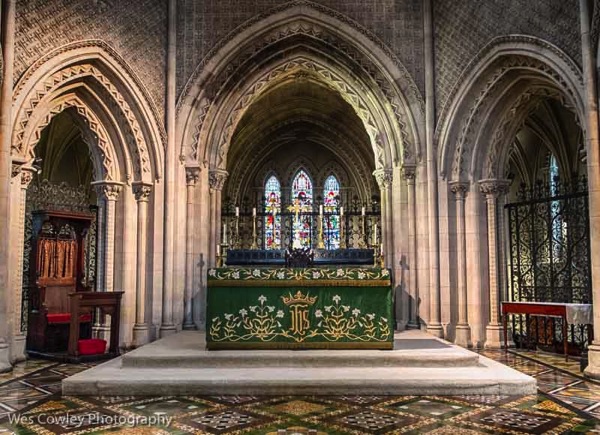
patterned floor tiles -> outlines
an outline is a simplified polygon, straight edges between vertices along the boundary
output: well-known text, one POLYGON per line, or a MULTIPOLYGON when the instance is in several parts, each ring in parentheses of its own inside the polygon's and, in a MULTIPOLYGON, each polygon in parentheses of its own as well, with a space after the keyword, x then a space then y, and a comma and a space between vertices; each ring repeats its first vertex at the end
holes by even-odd
POLYGON ((324 434, 531 434, 567 434, 600 433, 600 384, 590 382, 567 372, 517 355, 496 351, 484 351, 485 355, 536 377, 539 383, 540 394, 529 396, 489 395, 468 395, 447 397, 431 396, 283 396, 269 397, 251 396, 121 397, 61 397, 59 390, 61 379, 85 369, 90 365, 73 365, 31 361, 19 365, 11 375, 3 375, 0 385, 0 434, 162 434, 166 435, 201 434, 267 434, 271 435, 324 434))

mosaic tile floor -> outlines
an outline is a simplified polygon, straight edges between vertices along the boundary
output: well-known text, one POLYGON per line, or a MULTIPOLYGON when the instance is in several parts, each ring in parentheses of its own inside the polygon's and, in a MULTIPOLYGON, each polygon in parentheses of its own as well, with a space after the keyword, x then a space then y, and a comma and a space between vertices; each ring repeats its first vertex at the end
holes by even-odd
POLYGON ((243 396, 137 397, 61 397, 60 382, 64 377, 88 368, 89 364, 71 365, 32 360, 19 365, 12 373, 0 375, 0 434, 16 433, 21 434, 186 434, 190 433, 227 434, 239 433, 284 435, 289 434, 389 434, 397 433, 424 434, 569 434, 600 433, 600 384, 589 382, 565 371, 514 354, 495 351, 483 351, 484 355, 536 377, 539 384, 539 394, 528 396, 483 396, 475 395, 446 397, 434 396, 287 396, 265 397, 243 396))

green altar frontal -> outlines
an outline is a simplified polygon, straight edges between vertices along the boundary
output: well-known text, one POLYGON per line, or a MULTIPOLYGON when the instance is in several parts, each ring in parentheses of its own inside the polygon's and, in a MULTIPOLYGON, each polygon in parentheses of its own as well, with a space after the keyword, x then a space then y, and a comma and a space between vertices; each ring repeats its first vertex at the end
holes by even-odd
POLYGON ((387 269, 373 268, 305 268, 301 269, 279 268, 209 268, 208 275, 206 342, 208 349, 393 349, 393 300, 390 274, 387 269))

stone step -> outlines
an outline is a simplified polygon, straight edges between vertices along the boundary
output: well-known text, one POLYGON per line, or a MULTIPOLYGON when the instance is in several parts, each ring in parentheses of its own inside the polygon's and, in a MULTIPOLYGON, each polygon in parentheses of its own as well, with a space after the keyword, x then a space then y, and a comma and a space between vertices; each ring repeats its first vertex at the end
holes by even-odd
POLYGON ((239 368, 254 367, 409 367, 456 367, 477 366, 479 355, 462 348, 429 338, 421 338, 420 332, 395 341, 394 350, 250 350, 230 351, 226 350, 212 351, 205 350, 205 343, 202 332, 185 331, 173 336, 147 345, 126 354, 122 357, 122 367, 149 368, 186 368, 235 367, 239 368))
POLYGON ((477 367, 424 368, 412 367, 316 367, 301 368, 294 367, 230 368, 145 368, 123 367, 120 358, 62 380, 63 395, 141 395, 145 396, 162 395, 351 395, 446 395, 473 394, 503 394, 518 395, 533 394, 537 391, 535 379, 483 357, 477 367))
POLYGON ((275 395, 283 394, 308 395, 430 395, 483 394, 532 394, 536 392, 535 379, 489 359, 418 331, 398 333, 393 351, 350 350, 272 351, 205 351, 201 333, 186 331, 144 346, 118 358, 65 379, 62 384, 63 394, 74 395, 275 395))

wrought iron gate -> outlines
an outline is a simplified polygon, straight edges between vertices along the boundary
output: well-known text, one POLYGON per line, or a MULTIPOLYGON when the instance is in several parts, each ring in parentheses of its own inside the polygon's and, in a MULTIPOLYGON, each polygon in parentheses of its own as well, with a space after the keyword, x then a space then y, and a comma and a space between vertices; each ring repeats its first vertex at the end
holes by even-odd
MULTIPOLYGON (((589 221, 587 183, 585 178, 569 184, 557 182, 550 185, 540 182, 531 187, 521 186, 515 202, 507 205, 509 232, 509 263, 508 272, 509 298, 514 301, 556 302, 569 303, 591 303, 591 279, 589 221)), ((536 346, 551 349, 562 343, 562 327, 560 318, 533 317, 528 321, 523 315, 513 316, 513 339, 518 348, 536 346)), ((570 325, 568 336, 570 353, 579 354, 588 344, 587 328, 582 325, 570 325)))

